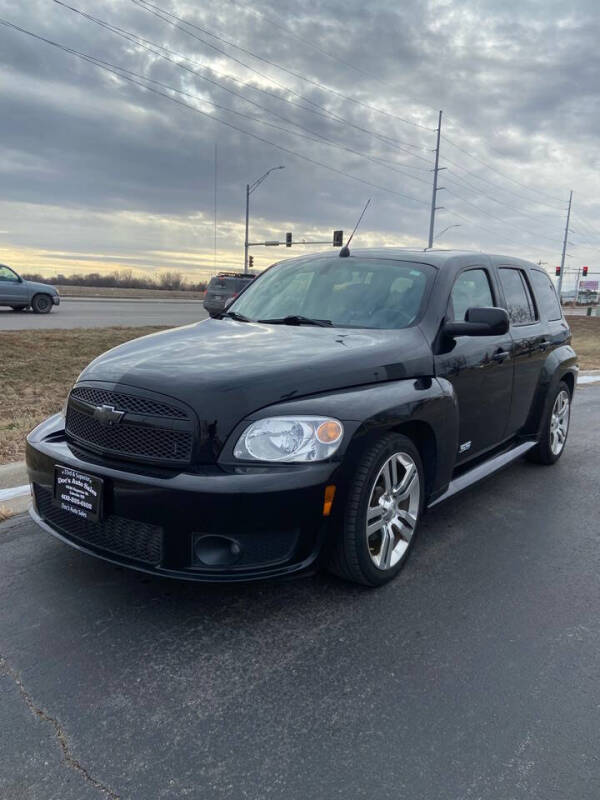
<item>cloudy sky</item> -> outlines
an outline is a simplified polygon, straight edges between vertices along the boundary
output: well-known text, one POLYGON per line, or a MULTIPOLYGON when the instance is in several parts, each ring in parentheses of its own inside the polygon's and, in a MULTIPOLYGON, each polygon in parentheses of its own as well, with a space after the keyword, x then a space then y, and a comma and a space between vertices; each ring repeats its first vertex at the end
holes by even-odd
MULTIPOLYGON (((600 271, 600 80, 600 12, 596 0, 468 0, 388 0, 316 2, 307 0, 204 0, 105 0, 64 0, 71 8, 54 0, 0 0, 0 19, 78 53, 68 52, 10 27, 0 26, 0 172, 0 261, 46 274, 127 267, 143 270, 176 268, 196 278, 216 267, 239 267, 243 262, 244 187, 273 166, 282 165, 251 196, 251 240, 278 239, 291 229, 296 239, 329 239, 333 228, 351 229, 366 199, 373 197, 358 243, 426 246, 437 111, 443 110, 438 224, 439 245, 513 253, 553 266, 559 262, 569 189, 575 190, 568 268, 586 264, 600 271), (217 223, 215 252, 215 143, 217 155, 217 223)), ((309 247, 253 249, 259 268, 284 255, 298 255, 309 247)))

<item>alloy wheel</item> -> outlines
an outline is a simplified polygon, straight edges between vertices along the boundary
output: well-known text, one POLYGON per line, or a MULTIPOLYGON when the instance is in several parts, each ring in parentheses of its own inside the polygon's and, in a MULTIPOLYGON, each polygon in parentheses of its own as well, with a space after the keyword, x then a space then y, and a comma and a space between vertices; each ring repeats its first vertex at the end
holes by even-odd
POLYGON ((570 415, 570 398, 567 391, 564 389, 558 393, 553 405, 550 423, 550 449, 554 455, 559 455, 564 447, 566 440, 568 431, 570 415))
POLYGON ((405 553, 415 530, 419 510, 421 488, 418 468, 409 453, 399 452, 388 458, 381 468, 372 486, 367 510, 366 527, 367 545, 372 562, 379 570, 386 570, 396 565, 405 553))

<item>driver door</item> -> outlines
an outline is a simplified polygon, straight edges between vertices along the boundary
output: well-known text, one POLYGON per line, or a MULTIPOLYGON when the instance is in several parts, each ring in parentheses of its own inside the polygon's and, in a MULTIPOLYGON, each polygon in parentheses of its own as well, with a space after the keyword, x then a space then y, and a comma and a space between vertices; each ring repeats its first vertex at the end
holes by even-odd
MULTIPOLYGON (((510 333, 499 336, 459 336, 451 341, 446 351, 435 356, 436 375, 447 379, 452 384, 458 400, 459 412, 459 436, 457 465, 499 444, 504 438, 510 413, 513 376, 513 366, 510 353, 512 345, 510 333)), ((498 306, 498 294, 493 274, 485 267, 468 267, 457 275, 450 294, 446 321, 464 321, 467 308, 498 306)))
POLYGON ((0 304, 6 305, 19 304, 23 304, 27 302, 27 295, 24 283, 21 281, 16 273, 8 267, 0 264, 0 304))

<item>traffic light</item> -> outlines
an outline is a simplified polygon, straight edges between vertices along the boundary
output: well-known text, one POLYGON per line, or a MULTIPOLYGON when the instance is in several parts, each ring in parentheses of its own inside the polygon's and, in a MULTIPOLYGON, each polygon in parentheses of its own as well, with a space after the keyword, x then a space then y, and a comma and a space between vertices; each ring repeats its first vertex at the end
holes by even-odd
POLYGON ((253 257, 251 254, 249 257, 249 268, 253 268, 253 257))
POLYGON ((560 266, 556 266, 555 270, 555 274, 557 277, 560 276, 561 272, 561 268, 560 266))
POLYGON ((582 271, 583 276, 586 277, 588 274, 588 266, 583 266, 582 271))
POLYGON ((343 230, 333 230, 333 247, 343 247, 343 230))
POLYGON ((287 232, 286 235, 286 247, 291 247, 292 245, 292 232, 287 232))

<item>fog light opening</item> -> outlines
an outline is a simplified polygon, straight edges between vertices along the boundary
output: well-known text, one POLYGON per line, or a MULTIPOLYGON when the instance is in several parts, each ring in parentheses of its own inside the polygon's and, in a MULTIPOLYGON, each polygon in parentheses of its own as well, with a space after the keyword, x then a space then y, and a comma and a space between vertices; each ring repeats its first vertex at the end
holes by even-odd
POLYGON ((194 561, 205 566, 214 567, 222 567, 229 566, 237 562, 242 553, 242 548, 239 542, 229 537, 213 535, 205 535, 194 538, 193 551, 194 561))

